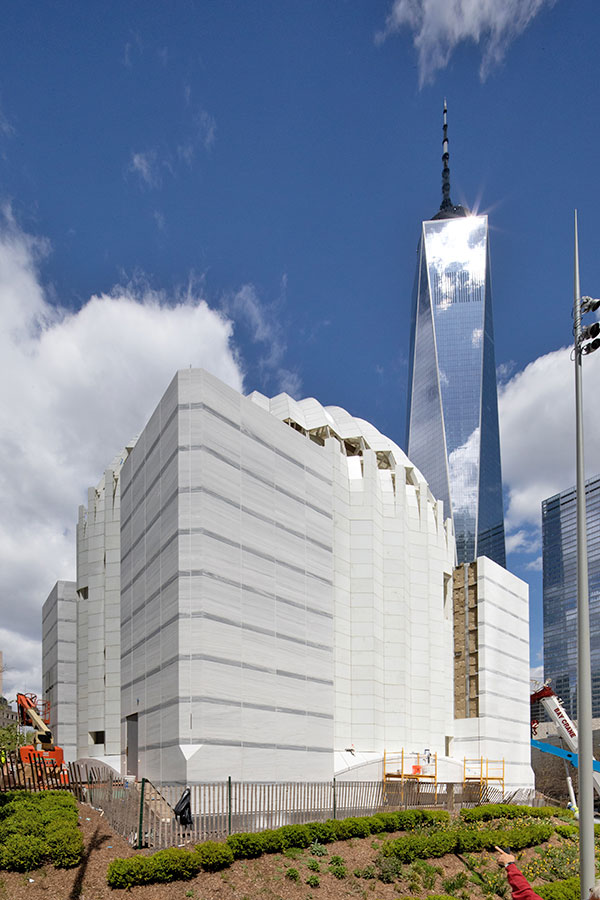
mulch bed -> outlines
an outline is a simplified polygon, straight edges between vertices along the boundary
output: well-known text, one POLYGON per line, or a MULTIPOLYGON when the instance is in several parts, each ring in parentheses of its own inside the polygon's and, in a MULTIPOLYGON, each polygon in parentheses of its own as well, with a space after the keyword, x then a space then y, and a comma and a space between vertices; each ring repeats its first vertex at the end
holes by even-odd
MULTIPOLYGON (((239 860, 221 873, 202 873, 193 880, 134 887, 129 892, 110 889, 105 881, 108 865, 115 858, 151 852, 133 850, 124 839, 116 835, 100 812, 81 804, 79 821, 84 840, 85 854, 81 866, 70 870, 54 869, 51 865, 28 874, 0 872, 0 900, 122 900, 246 900, 372 900, 395 900, 410 893, 407 881, 390 884, 354 877, 353 870, 372 865, 382 841, 381 835, 327 844, 327 856, 317 858, 321 868, 319 887, 311 888, 305 882, 312 873, 306 866, 311 857, 307 849, 296 858, 278 854, 253 860, 239 860), (347 879, 339 880, 327 871, 328 861, 333 854, 344 858, 348 873, 347 879), (300 874, 300 882, 293 882, 285 876, 288 868, 296 868, 300 874)), ((422 894, 443 892, 441 880, 466 869, 458 857, 452 855, 430 863, 443 867, 443 875, 437 877, 435 888, 422 894)), ((467 888, 470 899, 482 900, 483 896, 475 885, 469 884, 467 888)), ((495 866, 490 854, 490 870, 495 866)), ((533 850, 525 852, 524 858, 531 854, 533 850)))

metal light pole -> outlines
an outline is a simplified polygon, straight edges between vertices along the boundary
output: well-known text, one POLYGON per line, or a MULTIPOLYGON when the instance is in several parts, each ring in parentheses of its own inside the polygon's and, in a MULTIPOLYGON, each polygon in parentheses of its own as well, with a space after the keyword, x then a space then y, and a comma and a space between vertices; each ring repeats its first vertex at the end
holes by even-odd
POLYGON ((583 433, 582 382, 582 339, 577 214, 575 209, 574 271, 574 305, 573 309, 574 327, 575 392, 576 412, 576 488, 577 510, 577 611, 578 633, 577 710, 579 778, 578 804, 579 808, 580 886, 580 900, 588 900, 590 891, 595 882, 594 812, 591 669, 586 513, 583 433))

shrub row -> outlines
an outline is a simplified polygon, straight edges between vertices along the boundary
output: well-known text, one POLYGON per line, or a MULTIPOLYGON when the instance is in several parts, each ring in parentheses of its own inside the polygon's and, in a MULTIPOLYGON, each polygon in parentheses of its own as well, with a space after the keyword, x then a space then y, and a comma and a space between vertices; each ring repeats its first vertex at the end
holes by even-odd
POLYGON ((548 818, 554 816, 560 816, 564 818, 573 818, 573 811, 558 807, 533 807, 522 805, 498 804, 486 804, 472 808, 463 808, 460 812, 461 818, 467 822, 473 822, 504 818, 517 818, 526 816, 533 818, 548 818))
POLYGON ((233 852, 226 843, 208 841, 196 847, 194 851, 177 848, 172 848, 160 851, 150 856, 137 856, 125 859, 116 859, 108 866, 107 880, 111 888, 129 888, 136 885, 165 882, 177 880, 187 880, 194 877, 202 870, 209 872, 219 871, 230 866, 234 860, 233 852))
POLYGON ((536 892, 545 900, 579 900, 580 894, 580 883, 579 876, 574 876, 567 879, 540 886, 536 886, 536 892))
POLYGON ((321 844, 358 837, 363 838, 373 834, 385 832, 412 831, 416 828, 429 825, 434 826, 448 823, 450 819, 449 813, 442 810, 407 810, 393 813, 381 813, 366 817, 350 817, 343 819, 303 825, 290 825, 257 833, 243 833, 230 835, 227 839, 227 844, 231 847, 235 859, 255 858, 265 853, 282 852, 291 848, 307 848, 315 841, 321 844))
POLYGON ((505 829, 485 829, 481 831, 465 828, 435 828, 448 825, 450 818, 447 811, 407 810, 393 813, 382 813, 367 817, 356 817, 302 825, 290 825, 257 833, 230 834, 225 843, 206 842, 197 846, 195 851, 177 850, 160 851, 152 856, 140 856, 112 861, 108 871, 108 884, 115 888, 128 888, 138 884, 193 878, 200 870, 215 871, 230 866, 234 859, 252 859, 267 853, 283 852, 293 848, 305 849, 316 843, 322 845, 335 841, 385 832, 412 831, 425 826, 434 826, 429 832, 412 833, 384 844, 381 854, 408 862, 418 858, 438 857, 453 852, 470 852, 482 849, 492 849, 499 843, 515 850, 541 843, 549 838, 555 828, 547 822, 505 829))
POLYGON ((83 840, 78 827, 78 812, 76 803, 72 795, 64 792, 47 792, 35 794, 19 791, 0 795, 0 869, 25 872, 40 867, 45 861, 51 861, 56 868, 68 868, 80 864, 83 852, 83 840))
POLYGON ((565 838, 574 839, 578 837, 579 831, 578 826, 569 824, 561 824, 556 826, 556 831, 560 836, 565 838))
POLYGON ((412 834, 389 841, 381 847, 382 856, 393 856, 406 863, 421 858, 436 858, 451 853, 473 852, 494 849, 496 845, 510 847, 513 851, 540 844, 548 839, 555 829, 551 823, 537 823, 525 826, 517 826, 506 829, 487 829, 477 830, 465 828, 455 828, 428 834, 412 834))
MULTIPOLYGON (((368 836, 375 833, 413 830, 418 827, 449 822, 449 814, 445 811, 409 810, 396 813, 383 813, 367 817, 350 817, 345 819, 299 825, 289 825, 257 833, 242 833, 229 835, 225 843, 206 842, 197 846, 195 851, 177 850, 178 856, 164 856, 176 851, 161 851, 151 856, 140 856, 115 860, 110 864, 107 876, 108 884, 114 888, 128 888, 134 885, 193 878, 200 870, 216 871, 229 866, 236 859, 254 859, 265 853, 283 852, 292 848, 306 849, 315 843, 319 846, 335 841, 368 836)), ((332 874, 342 878, 341 869, 332 874)))

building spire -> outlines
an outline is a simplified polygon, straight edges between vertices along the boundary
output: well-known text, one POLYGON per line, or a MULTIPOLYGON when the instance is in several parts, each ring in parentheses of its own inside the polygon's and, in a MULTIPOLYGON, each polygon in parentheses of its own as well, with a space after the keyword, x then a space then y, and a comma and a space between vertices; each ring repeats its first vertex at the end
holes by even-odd
POLYGON ((442 146, 443 150, 442 157, 443 166, 442 175, 442 201, 440 206, 440 210, 451 210, 453 206, 450 196, 450 177, 448 144, 447 127, 447 105, 446 100, 444 97, 443 120, 443 141, 442 146))
POLYGON ((443 219, 460 217, 470 215, 470 211, 465 207, 461 205, 454 205, 450 197, 450 180, 449 157, 447 127, 447 105, 446 100, 444 97, 443 118, 443 131, 442 154, 443 169, 442 170, 442 201, 439 209, 432 219, 443 219))

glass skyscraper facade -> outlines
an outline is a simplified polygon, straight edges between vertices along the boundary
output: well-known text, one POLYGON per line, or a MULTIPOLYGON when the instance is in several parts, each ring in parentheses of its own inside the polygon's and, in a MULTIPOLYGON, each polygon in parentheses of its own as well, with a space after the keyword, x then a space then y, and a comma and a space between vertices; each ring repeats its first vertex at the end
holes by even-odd
MULTIPOLYGON (((543 560, 544 660, 544 678, 551 678, 551 687, 563 701, 566 710, 573 719, 577 717, 577 595, 576 489, 572 488, 542 502, 543 560)), ((587 481, 585 486, 586 498, 592 682, 592 715, 600 718, 600 475, 587 481)))
POLYGON ((469 562, 484 555, 505 567, 505 544, 495 362, 491 300, 488 228, 487 215, 472 215, 465 207, 453 205, 450 199, 446 113, 444 109, 443 200, 438 214, 422 224, 413 301, 407 431, 407 454, 426 478, 434 495, 444 501, 445 512, 454 519, 458 563, 469 562))

